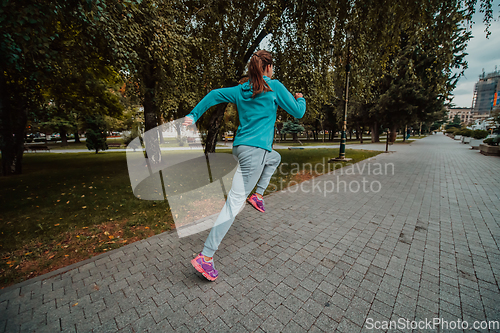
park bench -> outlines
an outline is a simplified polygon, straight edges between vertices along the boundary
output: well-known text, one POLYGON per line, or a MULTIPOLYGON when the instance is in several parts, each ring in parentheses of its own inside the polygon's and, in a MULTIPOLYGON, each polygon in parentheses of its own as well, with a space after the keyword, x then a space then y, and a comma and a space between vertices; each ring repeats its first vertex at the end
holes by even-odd
POLYGON ((202 144, 201 141, 197 140, 196 140, 193 138, 187 138, 187 141, 190 148, 202 148, 202 144))
POLYGON ((202 144, 199 142, 193 142, 188 144, 190 148, 202 148, 202 144))
POLYGON ((41 150, 45 151, 49 151, 50 153, 50 148, 48 146, 44 145, 32 145, 28 146, 24 146, 24 150, 27 151, 27 149, 28 149, 33 152, 33 151, 35 152, 41 150))
POLYGON ((114 147, 119 148, 123 145, 120 143, 108 143, 108 147, 110 148, 114 147))

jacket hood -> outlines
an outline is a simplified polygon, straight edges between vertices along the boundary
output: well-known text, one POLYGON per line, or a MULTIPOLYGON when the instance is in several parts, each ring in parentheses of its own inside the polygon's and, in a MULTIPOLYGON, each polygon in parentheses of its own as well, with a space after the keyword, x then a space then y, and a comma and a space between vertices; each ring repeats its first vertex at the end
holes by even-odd
MULTIPOLYGON (((250 85, 250 80, 249 80, 243 84, 242 85, 242 91, 245 98, 251 97, 253 93, 253 89, 250 85)), ((270 83, 268 82, 272 80, 269 77, 265 76, 263 76, 265 82, 270 83)))

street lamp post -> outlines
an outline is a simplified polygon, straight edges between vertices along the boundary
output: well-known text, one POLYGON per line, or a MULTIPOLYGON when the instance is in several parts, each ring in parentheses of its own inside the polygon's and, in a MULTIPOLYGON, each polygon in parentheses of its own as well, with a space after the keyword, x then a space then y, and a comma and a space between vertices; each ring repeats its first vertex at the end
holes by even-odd
POLYGON ((345 82, 345 88, 344 111, 344 118, 341 135, 341 139, 339 153, 339 157, 331 159, 330 162, 335 161, 349 161, 353 159, 349 158, 345 158, 345 154, 347 124, 348 101, 349 85, 350 60, 350 44, 349 46, 351 36, 352 36, 350 31, 346 31, 347 48, 347 52, 345 72, 346 77, 345 82))

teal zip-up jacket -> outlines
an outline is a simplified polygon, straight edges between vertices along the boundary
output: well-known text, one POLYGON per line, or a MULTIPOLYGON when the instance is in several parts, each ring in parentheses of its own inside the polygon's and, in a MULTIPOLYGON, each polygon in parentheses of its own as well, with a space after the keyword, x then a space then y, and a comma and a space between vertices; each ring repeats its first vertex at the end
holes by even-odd
POLYGON ((233 87, 216 89, 207 94, 195 107, 187 116, 193 119, 194 124, 208 108, 221 103, 232 103, 236 104, 239 116, 240 123, 233 146, 244 145, 256 147, 271 151, 276 117, 277 107, 279 106, 296 118, 302 118, 306 110, 306 103, 304 98, 295 99, 293 95, 286 89, 282 83, 277 80, 272 80, 266 76, 263 77, 273 91, 263 92, 252 98, 253 91, 249 82, 233 87))

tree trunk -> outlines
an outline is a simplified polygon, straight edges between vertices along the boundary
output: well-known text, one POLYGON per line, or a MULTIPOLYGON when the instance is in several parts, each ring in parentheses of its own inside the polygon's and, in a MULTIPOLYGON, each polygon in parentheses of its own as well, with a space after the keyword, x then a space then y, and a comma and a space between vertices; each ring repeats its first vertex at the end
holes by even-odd
POLYGON ((391 126, 390 131, 390 136, 389 138, 390 142, 394 143, 396 141, 397 133, 397 126, 391 126))
POLYGON ((60 135, 62 143, 62 146, 68 146, 67 137, 67 133, 65 129, 61 129, 60 131, 60 135))
POLYGON ((216 109, 211 118, 209 123, 210 125, 205 142, 205 154, 214 153, 216 148, 217 140, 224 115, 227 105, 227 103, 223 103, 216 106, 216 109))
POLYGON ((149 74, 144 78, 145 88, 144 103, 143 101, 145 124, 145 132, 151 130, 153 131, 144 136, 144 141, 148 158, 151 163, 161 163, 161 154, 159 144, 159 139, 157 126, 157 122, 159 110, 158 106, 156 103, 156 86, 157 82, 153 65, 149 63, 149 74))
POLYGON ((163 136, 163 132, 164 128, 163 124, 162 117, 160 117, 157 113, 157 125, 158 123, 157 129, 158 127, 159 142, 160 144, 164 144, 165 142, 163 136))
MULTIPOLYGON (((3 70, 0 74, 0 139, 2 159, 2 174, 5 176, 22 173, 22 161, 24 150, 25 129, 27 124, 27 108, 23 105, 19 105, 19 110, 14 110, 7 96, 7 86, 3 70)), ((24 103, 22 98, 17 99, 18 103, 24 103)))
POLYGON ((74 133, 75 143, 81 143, 79 136, 79 134, 78 130, 74 133))
POLYGON ((380 142, 379 135, 379 129, 378 124, 376 121, 372 123, 371 128, 371 142, 373 143, 380 142))

